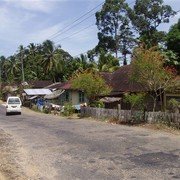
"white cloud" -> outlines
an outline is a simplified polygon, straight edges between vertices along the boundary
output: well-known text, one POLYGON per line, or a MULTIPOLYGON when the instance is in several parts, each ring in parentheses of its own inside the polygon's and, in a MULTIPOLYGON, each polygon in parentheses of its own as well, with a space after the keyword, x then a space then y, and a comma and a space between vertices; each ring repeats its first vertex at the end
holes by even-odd
POLYGON ((27 38, 28 38, 28 40, 32 42, 36 41, 37 42, 41 42, 47 39, 50 39, 52 35, 56 33, 57 31, 58 33, 58 30, 63 28, 64 24, 65 23, 60 23, 58 24, 57 24, 53 26, 47 28, 41 29, 40 30, 33 33, 30 33, 27 38))
MULTIPOLYGON (((0 40, 2 45, 0 46, 2 54, 7 55, 13 54, 17 48, 21 44, 27 46, 30 42, 39 43, 49 38, 54 34, 60 30, 64 30, 65 27, 72 23, 72 21, 84 13, 88 11, 102 2, 102 0, 0 0, 0 20, 1 24, 0 33, 0 40), (74 11, 74 10, 78 9, 78 12, 74 11), (68 3, 61 3, 66 2, 68 3)), ((63 49, 67 50, 71 55, 76 55, 89 49, 94 48, 98 41, 97 36, 97 26, 91 27, 78 34, 59 42, 58 44, 61 44, 63 49)), ((92 23, 95 23, 95 16, 94 19, 89 19, 81 24, 51 40, 55 42, 69 36, 92 23)), ((176 23, 178 18, 180 18, 180 13, 174 17, 170 19, 170 23, 161 25, 159 29, 167 31, 172 24, 176 23)), ((164 0, 164 4, 170 4, 174 10, 179 10, 180 0, 164 0)), ((131 3, 131 0, 127 1, 131 3)))
POLYGON ((0 33, 1 36, 0 37, 1 40, 12 41, 13 37, 16 38, 20 38, 18 37, 21 33, 22 35, 23 24, 28 21, 35 16, 31 13, 25 12, 23 14, 20 12, 16 12, 9 9, 8 7, 4 6, 5 7, 0 7, 0 20, 1 24, 0 33))
POLYGON ((15 7, 18 8, 31 11, 43 12, 47 13, 51 11, 56 5, 56 2, 58 1, 44 0, 4 0, 7 4, 15 7))
POLYGON ((64 41, 58 43, 61 44, 63 49, 69 52, 72 56, 76 56, 78 54, 83 53, 88 51, 86 50, 89 50, 93 48, 97 45, 98 40, 97 39, 97 32, 96 27, 92 27, 76 35, 69 38, 64 41))
POLYGON ((93 38, 91 37, 95 37, 93 36, 97 33, 96 26, 91 26, 93 27, 90 27, 87 29, 81 32, 76 35, 73 36, 69 38, 71 41, 78 42, 82 43, 87 42, 93 38))

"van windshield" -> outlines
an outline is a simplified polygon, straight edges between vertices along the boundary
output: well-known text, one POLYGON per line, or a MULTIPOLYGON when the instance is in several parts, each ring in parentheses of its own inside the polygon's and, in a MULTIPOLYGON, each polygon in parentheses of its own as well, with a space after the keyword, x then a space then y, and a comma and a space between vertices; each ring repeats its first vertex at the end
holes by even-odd
POLYGON ((20 104, 20 99, 18 98, 11 98, 8 100, 8 104, 20 104))

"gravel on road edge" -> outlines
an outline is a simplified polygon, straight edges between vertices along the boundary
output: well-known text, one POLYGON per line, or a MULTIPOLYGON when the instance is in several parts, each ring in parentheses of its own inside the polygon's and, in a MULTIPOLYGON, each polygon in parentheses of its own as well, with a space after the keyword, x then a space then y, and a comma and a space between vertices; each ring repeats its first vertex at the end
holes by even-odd
POLYGON ((27 179, 26 177, 21 170, 21 167, 19 167, 18 162, 19 159, 18 154, 18 150, 16 142, 14 142, 11 136, 12 135, 7 134, 4 130, 0 129, 0 160, 1 158, 0 165, 0 179, 3 180, 23 180, 27 179))

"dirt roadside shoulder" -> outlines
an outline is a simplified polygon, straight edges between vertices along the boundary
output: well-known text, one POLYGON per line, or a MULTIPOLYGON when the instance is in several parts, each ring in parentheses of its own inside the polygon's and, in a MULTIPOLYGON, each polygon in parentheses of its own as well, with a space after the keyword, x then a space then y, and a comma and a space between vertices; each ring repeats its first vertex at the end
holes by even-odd
POLYGON ((5 180, 5 178, 0 171, 0 178, 1 180, 5 180))
POLYGON ((13 140, 11 136, 4 131, 5 130, 0 129, 0 160, 1 158, 0 165, 0 179, 3 180, 13 180, 11 179, 18 180, 23 180, 27 179, 25 175, 22 172, 21 168, 18 163, 19 159, 18 155, 19 156, 16 143, 13 140))

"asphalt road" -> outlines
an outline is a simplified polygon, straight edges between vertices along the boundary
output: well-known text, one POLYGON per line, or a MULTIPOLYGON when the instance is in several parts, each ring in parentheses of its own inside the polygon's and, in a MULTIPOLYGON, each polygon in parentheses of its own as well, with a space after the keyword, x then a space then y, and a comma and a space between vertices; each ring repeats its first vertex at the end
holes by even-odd
POLYGON ((91 119, 70 119, 62 118, 58 116, 41 114, 25 110, 21 115, 5 116, 5 108, 0 105, 0 154, 5 156, 4 160, 0 161, 0 171, 5 175, 7 179, 22 179, 61 180, 74 180, 78 179, 87 180, 110 180, 133 179, 158 179, 156 180, 180 179, 180 136, 158 131, 145 129, 140 127, 132 127, 117 125, 113 125, 103 122, 98 122, 91 119))

